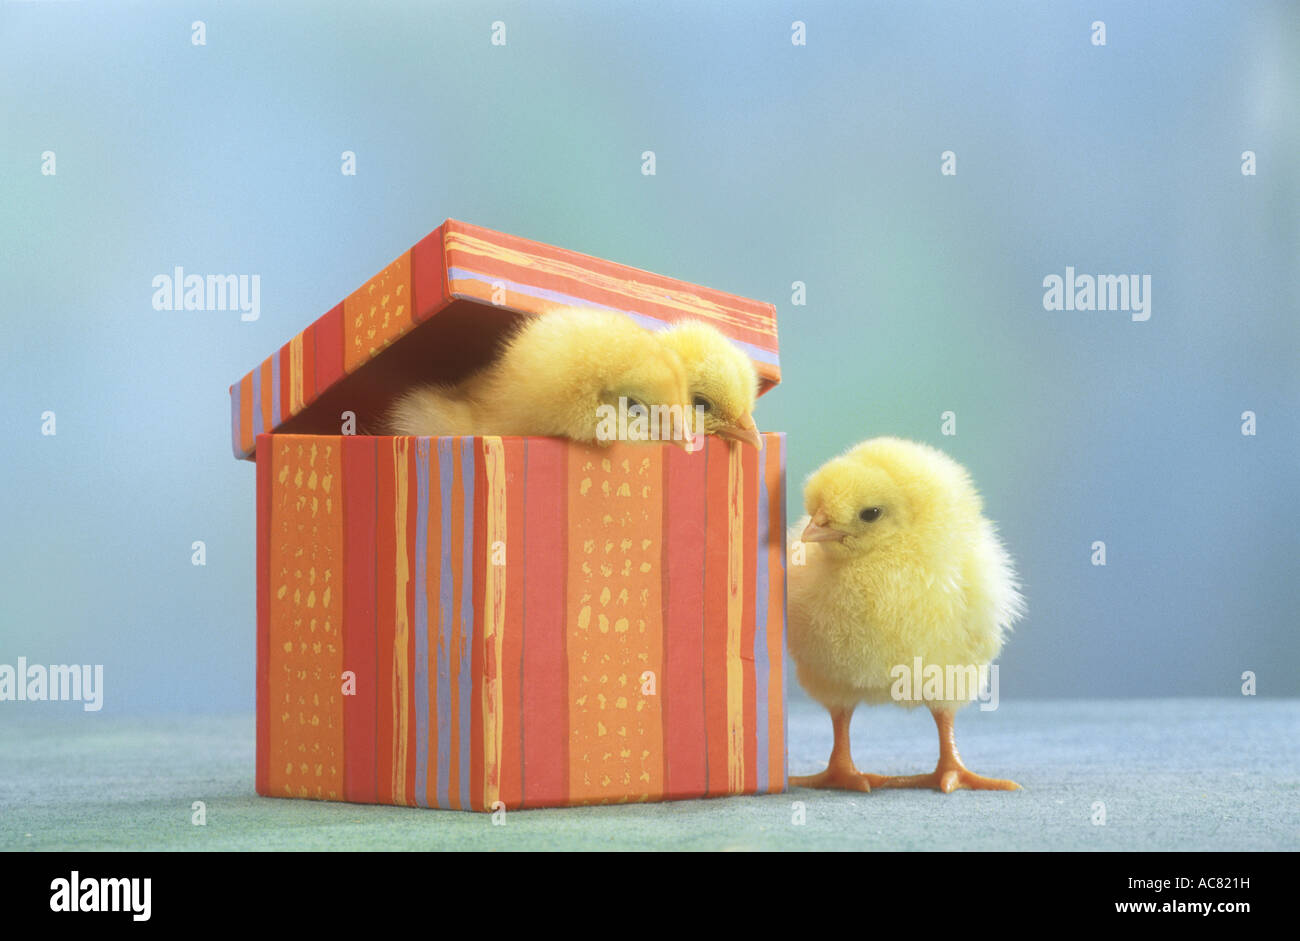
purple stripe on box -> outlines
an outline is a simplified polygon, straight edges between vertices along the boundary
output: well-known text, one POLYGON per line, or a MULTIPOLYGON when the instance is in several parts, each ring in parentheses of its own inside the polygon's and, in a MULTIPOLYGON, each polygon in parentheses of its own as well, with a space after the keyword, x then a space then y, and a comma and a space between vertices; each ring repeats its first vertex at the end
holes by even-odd
POLYGON ((441 531, 440 542, 439 621, 437 656, 437 712, 438 734, 437 777, 437 805, 449 809, 450 736, 450 650, 449 637, 453 621, 452 613, 453 593, 451 566, 451 525, 452 455, 452 438, 442 437, 437 439, 441 531))
POLYGON ((232 442, 235 458, 241 458, 245 456, 241 446, 240 403, 240 391, 242 383, 238 383, 230 387, 231 409, 232 442))
POLYGON ((415 714, 416 734, 415 797, 417 805, 427 807, 428 721, 428 614, 427 579, 430 439, 425 436, 416 440, 417 505, 415 587, 415 670, 415 714))

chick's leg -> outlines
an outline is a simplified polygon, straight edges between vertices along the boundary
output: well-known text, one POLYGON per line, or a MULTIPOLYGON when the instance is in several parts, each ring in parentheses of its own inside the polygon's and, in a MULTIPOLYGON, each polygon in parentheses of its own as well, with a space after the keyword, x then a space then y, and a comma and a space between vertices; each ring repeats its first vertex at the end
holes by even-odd
POLYGON ((954 715, 953 711, 934 709, 932 713, 939 733, 940 755, 935 771, 929 774, 905 776, 871 777, 872 785, 881 788, 933 788, 948 794, 957 789, 988 790, 1020 790, 1019 784, 1009 780, 989 778, 976 774, 965 767, 956 748, 954 730, 954 715))
POLYGON ((830 710, 834 732, 833 745, 827 768, 816 775, 790 777, 789 782, 791 787, 839 789, 868 792, 872 789, 869 777, 858 772, 851 758, 850 745, 850 722, 854 709, 850 707, 846 709, 836 708, 830 710))

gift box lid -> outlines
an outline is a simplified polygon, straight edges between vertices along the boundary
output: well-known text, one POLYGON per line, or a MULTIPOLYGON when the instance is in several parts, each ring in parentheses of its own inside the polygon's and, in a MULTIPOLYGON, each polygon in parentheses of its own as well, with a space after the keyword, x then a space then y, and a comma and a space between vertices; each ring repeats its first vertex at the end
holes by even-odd
POLYGON ((233 449, 237 458, 253 459, 256 435, 265 432, 339 434, 343 411, 356 415, 357 433, 367 433, 398 393, 418 382, 457 382, 489 361, 499 339, 521 316, 541 315, 561 306, 586 306, 626 312, 647 328, 660 329, 684 318, 711 322, 752 358, 760 378, 760 395, 780 381, 775 306, 589 256, 449 219, 230 387, 233 449))

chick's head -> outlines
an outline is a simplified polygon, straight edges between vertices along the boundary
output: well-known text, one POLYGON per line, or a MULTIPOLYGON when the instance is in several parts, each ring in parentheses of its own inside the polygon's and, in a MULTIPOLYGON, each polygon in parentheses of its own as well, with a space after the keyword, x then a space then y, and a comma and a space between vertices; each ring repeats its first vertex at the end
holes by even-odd
POLYGON ((715 327, 699 321, 683 321, 660 335, 664 343, 679 355, 685 368, 690 391, 692 408, 689 424, 694 433, 715 434, 757 447, 761 442, 752 416, 758 391, 758 378, 752 361, 715 327), (697 414, 702 415, 702 427, 695 428, 697 414))
POLYGON ((969 537, 977 530, 982 510, 980 498, 964 468, 940 451, 923 444, 895 438, 877 438, 866 441, 822 466, 810 476, 804 489, 805 507, 810 520, 801 537, 803 542, 817 542, 833 557, 855 557, 877 552, 930 556, 942 553, 955 542, 969 537))
POLYGON ((630 419, 641 410, 662 417, 658 440, 671 440, 684 447, 680 428, 673 439, 670 412, 683 413, 690 400, 684 367, 676 354, 661 343, 657 335, 622 314, 594 309, 566 308, 535 318, 513 337, 503 361, 506 365, 497 378, 497 396, 514 395, 527 401, 527 408, 547 418, 537 426, 547 428, 548 433, 588 442, 608 440, 601 434, 603 407, 625 408, 630 419))
POLYGON ((655 438, 685 447, 685 416, 688 412, 689 392, 682 363, 675 353, 658 343, 658 338, 648 331, 640 343, 626 345, 610 351, 610 368, 597 393, 600 403, 613 409, 626 408, 631 420, 642 414, 649 421, 657 421, 659 426, 655 438))

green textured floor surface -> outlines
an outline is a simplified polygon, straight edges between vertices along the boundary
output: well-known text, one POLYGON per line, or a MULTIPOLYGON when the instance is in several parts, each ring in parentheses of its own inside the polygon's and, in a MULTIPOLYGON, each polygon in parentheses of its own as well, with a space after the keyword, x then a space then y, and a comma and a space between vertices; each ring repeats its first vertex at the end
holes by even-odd
MULTIPOLYGON (((1025 789, 1014 793, 888 791, 854 795, 801 790, 775 795, 655 804, 512 812, 499 827, 486 814, 267 799, 253 793, 254 718, 128 719, 82 713, 65 704, 6 704, 0 717, 0 849, 321 850, 733 849, 1242 850, 1300 848, 1300 700, 1059 701, 1006 703, 986 714, 972 706, 958 716, 958 741, 968 765, 983 774, 1016 778, 1025 789), (207 826, 192 825, 192 802, 205 801, 207 826)), ((937 743, 928 713, 879 707, 859 710, 853 726, 855 759, 861 769, 888 774, 931 769, 937 743)), ((817 705, 791 698, 789 736, 792 774, 821 770, 830 742, 830 721, 817 705)))

